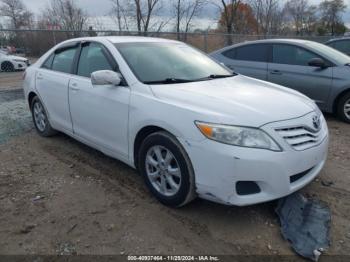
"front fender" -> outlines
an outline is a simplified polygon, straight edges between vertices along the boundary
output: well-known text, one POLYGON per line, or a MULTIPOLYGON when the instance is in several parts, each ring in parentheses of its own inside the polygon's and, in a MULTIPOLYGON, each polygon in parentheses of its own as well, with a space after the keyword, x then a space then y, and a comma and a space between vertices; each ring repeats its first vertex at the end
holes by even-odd
POLYGON ((145 127, 152 126, 160 128, 165 130, 176 137, 182 140, 185 138, 194 141, 203 141, 205 138, 200 132, 195 125, 194 120, 198 118, 197 113, 180 107, 179 106, 167 103, 151 95, 134 94, 130 97, 129 126, 128 135, 129 153, 129 157, 132 163, 133 161, 135 139, 139 131, 145 127))

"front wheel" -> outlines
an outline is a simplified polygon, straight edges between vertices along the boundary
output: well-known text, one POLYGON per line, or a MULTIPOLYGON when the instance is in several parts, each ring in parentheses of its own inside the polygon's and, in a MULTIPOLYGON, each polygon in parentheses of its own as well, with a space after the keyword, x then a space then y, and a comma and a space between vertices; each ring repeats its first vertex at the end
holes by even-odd
POLYGON ((49 137, 54 135, 58 132, 52 128, 50 124, 48 119, 47 114, 43 105, 38 97, 34 97, 31 103, 31 109, 33 121, 36 129, 39 134, 40 135, 44 137, 49 137))
POLYGON ((1 70, 5 72, 13 72, 14 70, 14 65, 10 62, 6 61, 2 63, 1 66, 1 70))
POLYGON ((337 112, 338 116, 344 121, 348 123, 350 123, 350 92, 344 95, 344 96, 340 98, 338 105, 337 112))
POLYGON ((195 189, 194 172, 189 157, 181 145, 175 137, 166 132, 158 132, 148 136, 142 144, 139 153, 139 162, 138 164, 139 170, 144 179, 147 186, 154 196, 162 203, 168 206, 177 207, 185 205, 195 198, 195 189))

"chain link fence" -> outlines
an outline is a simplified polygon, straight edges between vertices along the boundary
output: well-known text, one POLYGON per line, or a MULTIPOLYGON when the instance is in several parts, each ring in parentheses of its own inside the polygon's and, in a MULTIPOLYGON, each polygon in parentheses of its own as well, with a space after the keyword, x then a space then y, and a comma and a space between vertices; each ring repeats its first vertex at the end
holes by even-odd
POLYGON ((322 43, 327 41, 332 37, 328 36, 297 36, 263 35, 240 35, 236 34, 230 35, 221 33, 203 32, 186 33, 166 32, 151 32, 143 33, 128 31, 97 31, 93 30, 81 31, 55 30, 43 30, 39 29, 33 30, 16 30, 0 29, 0 46, 4 47, 9 46, 13 46, 19 51, 24 53, 25 55, 33 57, 39 57, 55 45, 65 40, 73 38, 91 36, 140 36, 157 37, 182 41, 187 43, 208 53, 226 46, 230 43, 234 44, 246 41, 275 38, 296 38, 310 40, 320 42, 322 43))

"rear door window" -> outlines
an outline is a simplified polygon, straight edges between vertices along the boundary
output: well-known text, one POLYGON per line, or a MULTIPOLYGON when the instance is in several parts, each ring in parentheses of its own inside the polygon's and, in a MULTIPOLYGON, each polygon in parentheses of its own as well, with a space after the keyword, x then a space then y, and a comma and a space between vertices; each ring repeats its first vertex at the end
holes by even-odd
POLYGON ((72 71, 73 62, 76 54, 77 48, 77 47, 73 48, 70 48, 65 50, 61 52, 56 53, 53 60, 52 66, 52 70, 61 72, 66 73, 71 73, 72 71))
POLYGON ((250 45, 239 47, 235 49, 235 60, 249 61, 258 62, 267 62, 268 60, 269 49, 269 45, 265 44, 254 44, 250 45))

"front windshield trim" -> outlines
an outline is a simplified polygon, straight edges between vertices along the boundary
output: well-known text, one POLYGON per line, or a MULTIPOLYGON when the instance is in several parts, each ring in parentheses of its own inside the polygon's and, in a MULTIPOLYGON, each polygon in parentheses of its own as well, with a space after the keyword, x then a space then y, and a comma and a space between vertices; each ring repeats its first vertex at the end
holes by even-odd
POLYGON ((133 44, 135 45, 150 44, 169 45, 186 46, 193 49, 198 52, 202 54, 207 58, 220 67, 228 74, 223 77, 232 77, 238 75, 227 68, 213 59, 209 56, 200 50, 197 49, 191 46, 189 46, 183 43, 161 42, 150 42, 144 41, 146 42, 130 42, 114 43, 114 45, 124 60, 127 65, 139 82, 149 85, 151 84, 154 85, 159 84, 157 85, 164 84, 174 84, 187 83, 192 82, 207 81, 215 79, 220 77, 213 78, 209 77, 216 74, 214 74, 210 75, 192 79, 179 79, 175 77, 171 77, 163 79, 157 79, 150 81, 146 81, 141 79, 141 78, 126 58, 124 54, 120 50, 121 47, 133 44), (174 79, 174 81, 166 81, 170 79, 174 79), (178 80, 180 81, 175 81, 178 80))

